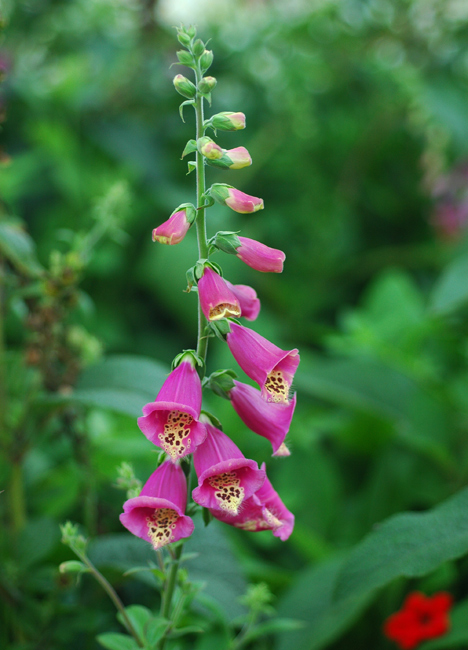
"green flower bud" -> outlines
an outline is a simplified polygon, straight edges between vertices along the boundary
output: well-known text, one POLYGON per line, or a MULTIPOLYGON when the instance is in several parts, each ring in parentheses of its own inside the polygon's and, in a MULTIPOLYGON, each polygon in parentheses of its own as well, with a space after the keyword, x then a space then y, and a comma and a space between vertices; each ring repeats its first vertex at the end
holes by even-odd
POLYGON ((222 112, 212 116, 210 122, 214 129, 217 129, 225 131, 234 131, 244 129, 246 124, 245 115, 240 112, 222 112))
POLYGON ((179 74, 174 77, 173 82, 175 88, 178 93, 187 98, 191 99, 196 96, 196 88, 194 84, 188 79, 184 75, 179 74))
POLYGON ((183 50, 176 52, 178 60, 181 64, 190 67, 194 68, 195 64, 193 56, 188 52, 184 50, 183 50))
POLYGON ((191 38, 183 28, 178 30, 177 37, 180 43, 185 46, 188 47, 190 44, 192 39, 191 38))
POLYGON ((198 88, 201 93, 206 94, 211 92, 215 87, 217 83, 217 80, 213 77, 209 76, 201 79, 198 85, 198 88))
POLYGON ((200 59, 200 64, 203 71, 205 71, 209 69, 209 68, 212 64, 214 56, 212 51, 205 50, 201 56, 200 59))
POLYGON ((237 233, 229 231, 220 231, 209 241, 212 243, 219 249, 229 254, 237 254, 237 248, 239 248, 241 244, 237 233))
POLYGON ((195 56, 200 57, 205 51, 205 46, 201 39, 197 39, 194 44, 193 47, 193 52, 195 56))
POLYGON ((207 136, 204 136, 197 141, 198 151, 209 160, 216 160, 221 158, 224 154, 224 150, 215 143, 212 139, 207 136))
POLYGON ((215 394, 226 399, 229 399, 229 393, 235 385, 233 380, 237 378, 237 376, 235 372, 229 369, 225 370, 219 370, 211 374, 207 379, 206 384, 215 394))
POLYGON ((195 26, 189 26, 186 31, 187 31, 187 34, 193 39, 196 35, 197 31, 195 26))

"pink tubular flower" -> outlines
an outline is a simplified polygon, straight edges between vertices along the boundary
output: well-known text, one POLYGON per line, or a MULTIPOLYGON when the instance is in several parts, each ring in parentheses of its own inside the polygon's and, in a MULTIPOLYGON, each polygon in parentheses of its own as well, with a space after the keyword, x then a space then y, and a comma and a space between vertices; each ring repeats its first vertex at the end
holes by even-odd
POLYGON ((225 184, 215 183, 210 189, 211 196, 218 202, 229 206, 230 208, 239 213, 252 213, 264 208, 264 203, 262 199, 257 197, 251 196, 244 193, 231 186, 225 184))
POLYGON ((199 505, 216 510, 220 509, 228 513, 232 516, 237 514, 243 501, 248 498, 259 489, 265 479, 265 473, 264 469, 259 470, 256 462, 245 458, 242 453, 229 437, 209 423, 206 423, 207 435, 205 442, 197 448, 194 454, 194 465, 198 478, 198 487, 193 490, 192 494, 193 498, 199 505))
POLYGON ((227 335, 227 342, 231 352, 239 365, 249 377, 260 385, 263 397, 269 402, 289 404, 289 391, 300 360, 298 350, 284 351, 254 331, 235 323, 230 323, 230 331, 227 335))
POLYGON ((239 301, 240 305, 241 313, 240 315, 250 321, 252 321, 256 319, 259 313, 261 305, 256 293, 254 289, 247 285, 234 285, 227 281, 226 284, 239 301))
POLYGON ((149 403, 143 407, 143 417, 138 418, 138 425, 140 429, 149 440, 164 450, 170 457, 173 462, 194 451, 196 447, 202 443, 206 436, 205 426, 199 421, 202 396, 200 379, 195 369, 190 361, 184 360, 172 371, 160 390, 154 402, 149 403))
POLYGON ((184 204, 184 206, 180 206, 170 217, 168 220, 153 230, 152 235, 152 240, 163 244, 174 245, 180 243, 184 238, 186 234, 196 217, 196 211, 194 207, 188 204, 184 204))
POLYGON ((285 258, 285 254, 280 250, 271 248, 257 241, 247 238, 239 236, 238 238, 241 244, 236 250, 236 256, 249 266, 257 271, 281 273, 283 270, 283 265, 285 258))
POLYGON ((184 515, 187 498, 187 485, 185 476, 180 466, 169 461, 165 461, 150 477, 138 497, 128 499, 123 505, 124 513, 120 515, 120 521, 131 533, 151 543, 154 549, 156 550, 167 544, 190 536, 194 529, 194 525, 190 517, 184 515))
POLYGON ((234 409, 246 426, 254 432, 268 439, 272 444, 274 455, 284 456, 290 454, 284 444, 284 440, 289 430, 296 404, 296 395, 287 403, 270 403, 266 401, 258 390, 249 385, 234 380, 234 388, 228 393, 234 409))
POLYGON ((243 168, 252 164, 252 160, 248 150, 244 147, 241 146, 236 148, 228 150, 225 150, 225 154, 230 160, 229 168, 234 170, 243 168))
POLYGON ((198 282, 198 290, 201 308, 206 318, 210 321, 218 320, 227 317, 237 317, 241 315, 241 307, 238 299, 227 283, 221 276, 208 266, 206 266, 202 277, 198 282))
MULTIPOLYGON (((241 529, 252 532, 259 532, 263 530, 272 530, 274 536, 278 537, 283 541, 287 540, 291 534, 294 526, 294 516, 284 505, 268 478, 266 476, 264 483, 254 495, 244 501, 237 515, 233 516, 222 510, 210 510, 214 517, 223 522, 241 529)), ((265 470, 265 464, 263 464, 261 469, 265 470)))

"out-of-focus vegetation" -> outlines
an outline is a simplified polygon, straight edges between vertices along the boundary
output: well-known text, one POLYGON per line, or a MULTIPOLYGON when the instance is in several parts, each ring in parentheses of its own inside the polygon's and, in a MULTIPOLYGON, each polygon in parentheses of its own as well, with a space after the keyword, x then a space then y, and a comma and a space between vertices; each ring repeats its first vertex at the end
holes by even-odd
MULTIPOLYGON (((256 273, 231 256, 222 263, 230 281, 254 285, 262 301, 261 333, 284 347, 300 347, 302 362, 297 376, 298 406, 288 441, 294 455, 271 465, 272 482, 296 517, 296 531, 285 545, 268 533, 250 534, 199 521, 191 547, 202 554, 186 565, 193 579, 207 582, 187 624, 203 623, 207 633, 173 641, 172 649, 223 650, 226 622, 241 617, 246 582, 267 582, 280 616, 305 620, 305 627, 252 641, 251 649, 390 648, 380 626, 410 589, 451 591, 458 605, 451 634, 421 648, 467 647, 468 515, 465 485, 468 479, 468 111, 468 4, 462 0, 345 0, 339 2, 234 2, 216 18, 216 2, 200 30, 216 52, 211 73, 219 80, 212 109, 245 111, 248 125, 246 132, 219 135, 222 147, 247 146, 255 164, 236 173, 209 169, 209 182, 227 182, 266 201, 263 213, 241 216, 218 206, 209 210, 209 233, 228 228, 287 252, 285 271, 279 278, 256 273), (375 524, 403 511, 429 511, 422 515, 398 515, 374 530, 375 524)), ((1 91, 0 210, 0 426, 1 432, 0 647, 12 650, 97 648, 96 634, 121 631, 110 602, 87 575, 77 580, 58 572, 58 563, 72 558, 59 539, 59 523, 71 518, 92 538, 89 555, 115 586, 124 603, 157 607, 158 595, 146 572, 123 576, 123 571, 148 560, 148 550, 122 531, 118 519, 124 495, 115 488, 117 464, 130 461, 143 481, 154 468, 154 448, 138 431, 135 420, 160 387, 172 357, 195 344, 196 312, 194 296, 183 294, 186 268, 196 260, 194 232, 172 249, 151 243, 151 232, 180 203, 192 200, 193 184, 179 155, 193 131, 189 110, 183 125, 171 79, 177 73, 174 32, 154 0, 5 0, 0 11, 6 28, 0 48, 1 91)), ((268 442, 247 431, 226 401, 211 398, 210 407, 247 456, 263 462, 269 455, 268 442)), ((211 370, 232 365, 225 347, 215 340, 210 356, 211 370)))

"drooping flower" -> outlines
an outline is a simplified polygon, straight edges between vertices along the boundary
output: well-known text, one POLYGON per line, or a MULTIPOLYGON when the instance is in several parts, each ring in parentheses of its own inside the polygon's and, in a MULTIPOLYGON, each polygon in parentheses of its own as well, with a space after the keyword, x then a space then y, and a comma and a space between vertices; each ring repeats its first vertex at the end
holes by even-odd
POLYGON ((180 363, 170 374, 161 388, 154 402, 147 404, 143 407, 143 417, 138 418, 138 425, 140 429, 149 440, 164 450, 170 457, 173 462, 194 451, 196 447, 202 443, 206 436, 205 426, 199 421, 202 397, 201 383, 193 363, 188 356, 180 363))
MULTIPOLYGON (((210 510, 214 517, 223 522, 241 529, 252 532, 259 532, 263 530, 272 530, 274 536, 278 537, 283 541, 287 540, 291 534, 294 526, 294 516, 285 506, 267 476, 263 484, 256 493, 244 501, 237 515, 233 516, 222 510, 210 510)), ((265 470, 265 462, 261 468, 265 470)))
POLYGON ((239 236, 238 238, 241 244, 236 250, 236 256, 249 266, 257 271, 281 273, 283 270, 283 264, 285 259, 285 255, 281 250, 277 249, 271 248, 255 240, 239 236))
POLYGON ((223 278, 210 267, 206 266, 202 277, 198 282, 198 291, 201 308, 206 318, 210 321, 218 320, 227 317, 237 317, 241 315, 241 308, 239 300, 223 278))
POLYGON ((290 455, 284 443, 285 438, 289 430, 296 404, 296 394, 287 403, 279 402, 268 402, 262 397, 261 392, 249 385, 233 380, 234 386, 228 394, 234 409, 246 426, 254 432, 268 439, 272 444, 274 456, 290 455))
POLYGON ((174 245, 180 243, 184 238, 186 234, 196 217, 196 211, 193 205, 189 204, 184 204, 175 210, 168 220, 153 230, 152 235, 152 240, 163 244, 174 245))
POLYGON ((227 435, 207 422, 205 424, 207 431, 207 436, 203 444, 197 447, 193 457, 194 465, 198 479, 198 487, 193 490, 192 494, 194 501, 206 508, 225 511, 232 516, 237 514, 242 503, 260 488, 265 478, 265 469, 259 469, 256 462, 245 458, 240 450, 227 435))
POLYGON ((213 127, 220 130, 227 131, 234 131, 244 129, 246 125, 246 121, 245 114, 241 112, 223 112, 213 115, 210 121, 213 127))
POLYGON ((151 543, 156 550, 167 544, 190 536, 195 528, 192 519, 184 514, 187 500, 187 485, 185 476, 180 466, 169 461, 165 461, 150 477, 144 486, 139 496, 127 500, 123 505, 124 513, 120 515, 120 521, 131 533, 151 543))
POLYGON ((226 339, 232 354, 240 366, 248 376, 259 384, 263 396, 267 401, 272 402, 288 404, 291 385, 300 360, 298 350, 284 351, 254 331, 232 322, 226 339))
POLYGON ((411 650, 417 647, 421 642, 444 635, 450 628, 449 612, 453 601, 452 596, 446 592, 438 592, 430 598, 419 592, 412 592, 404 601, 402 609, 392 615, 384 623, 384 634, 390 639, 396 642, 402 650, 411 650))
POLYGON ((263 199, 248 195, 233 187, 225 184, 216 183, 211 186, 210 191, 211 196, 217 201, 222 204, 228 205, 230 208, 239 213, 252 213, 264 208, 264 204, 263 199))
POLYGON ((250 321, 252 321, 256 319, 259 313, 261 306, 260 301, 257 296, 256 291, 251 287, 247 285, 234 285, 227 281, 226 284, 239 301, 241 310, 241 314, 240 315, 250 321))

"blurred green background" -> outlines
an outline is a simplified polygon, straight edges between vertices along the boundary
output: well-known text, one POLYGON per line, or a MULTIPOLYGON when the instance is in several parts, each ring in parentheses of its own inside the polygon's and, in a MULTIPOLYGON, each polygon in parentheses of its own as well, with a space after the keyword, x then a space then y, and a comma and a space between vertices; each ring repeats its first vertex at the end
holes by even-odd
MULTIPOLYGON (((226 182, 265 200, 265 211, 243 216, 217 205, 208 211, 208 231, 233 230, 287 252, 283 275, 258 274, 234 257, 215 255, 231 282, 254 285, 263 305, 254 329, 284 348, 300 347, 302 361, 297 376, 298 406, 288 439, 292 457, 271 460, 269 443, 248 431, 227 403, 213 396, 206 402, 247 456, 268 464, 269 477, 296 518, 295 532, 285 545, 266 532, 257 535, 199 522, 193 548, 212 546, 210 573, 202 556, 189 568, 229 619, 239 615, 238 599, 248 582, 267 582, 279 614, 307 621, 301 630, 272 634, 249 647, 299 650, 395 647, 382 636, 381 625, 410 589, 449 589, 459 603, 468 595, 468 566, 459 552, 406 579, 397 570, 374 588, 357 590, 344 604, 335 604, 334 581, 349 552, 381 521, 398 512, 431 509, 465 486, 468 476, 468 101, 468 4, 463 0, 220 1, 88 0, 2 0, 1 11, 5 27, 1 45, 0 245, 2 316, 0 360, 1 488, 0 646, 9 650, 97 648, 95 634, 120 629, 108 599, 86 575, 79 583, 56 569, 71 553, 60 544, 58 524, 70 518, 94 539, 93 555, 125 602, 157 607, 158 597, 146 578, 122 577, 122 571, 141 560, 141 546, 133 548, 117 520, 125 495, 115 488, 117 464, 130 461, 143 481, 155 467, 154 447, 140 434, 135 421, 143 404, 153 399, 174 355, 196 344, 196 297, 184 293, 186 268, 197 260, 194 231, 176 248, 152 244, 151 233, 182 202, 195 201, 194 182, 180 156, 187 140, 194 137, 194 117, 187 108, 181 123, 172 76, 189 71, 176 65, 175 24, 196 24, 216 56, 210 73, 218 79, 211 112, 242 111, 248 118, 245 132, 218 134, 222 147, 247 146, 254 165, 236 173, 208 168, 208 182, 226 182)), ((178 641, 174 648, 223 649, 219 623, 213 618, 203 638, 178 641)), ((224 345, 214 340, 209 349, 209 370, 236 366, 224 345)), ((455 628, 463 640, 446 647, 466 647, 468 627, 455 628)))

